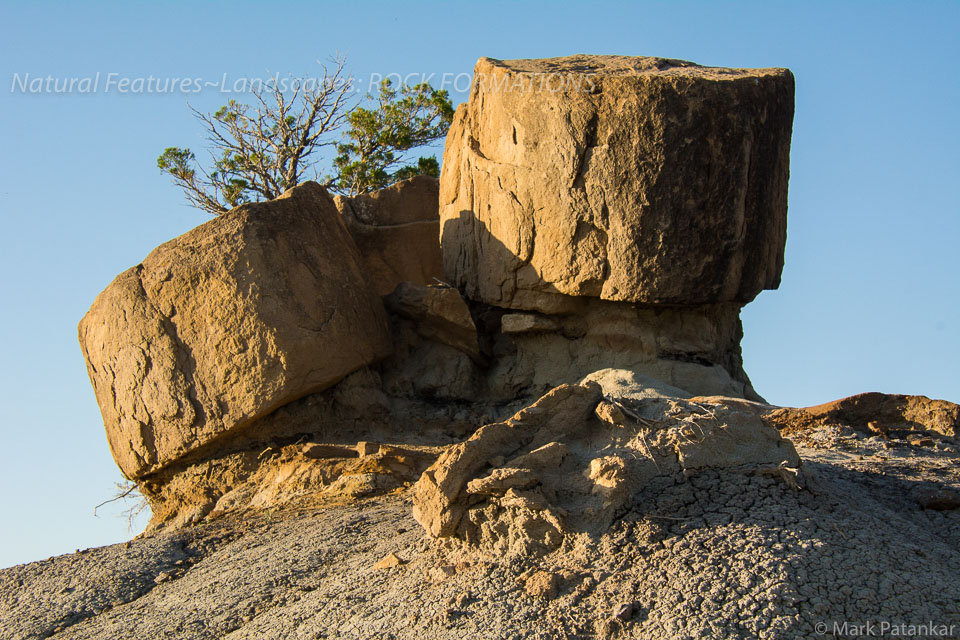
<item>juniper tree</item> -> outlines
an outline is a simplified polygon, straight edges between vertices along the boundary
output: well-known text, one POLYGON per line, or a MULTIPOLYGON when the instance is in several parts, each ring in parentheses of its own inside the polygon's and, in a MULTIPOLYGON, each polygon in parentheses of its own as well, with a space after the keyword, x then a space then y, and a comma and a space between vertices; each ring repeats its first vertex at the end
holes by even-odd
POLYGON ((346 134, 346 141, 337 145, 338 155, 333 162, 338 171, 336 190, 353 195, 382 187, 393 182, 420 174, 439 176, 439 165, 435 157, 420 157, 416 164, 405 164, 405 152, 429 143, 446 135, 454 113, 446 91, 438 91, 426 83, 394 89, 390 80, 385 78, 380 85, 375 108, 356 107, 348 116, 350 127, 346 134))
POLYGON ((211 115, 192 109, 195 117, 203 123, 210 146, 212 164, 209 169, 202 168, 190 148, 168 147, 157 160, 158 167, 183 189, 189 203, 217 216, 240 204, 273 199, 307 178, 318 180, 333 191, 354 195, 383 187, 395 181, 423 173, 437 176, 440 170, 436 158, 421 158, 414 164, 403 164, 406 152, 445 136, 454 113, 446 91, 436 90, 426 83, 394 89, 389 81, 382 82, 378 97, 367 96, 373 108, 366 108, 354 99, 353 81, 344 70, 345 59, 339 56, 312 82, 272 82, 265 89, 252 88, 253 105, 232 100, 211 115), (336 150, 332 174, 322 176, 316 165, 316 156, 325 146, 336 150), (348 126, 338 142, 334 134, 348 126))

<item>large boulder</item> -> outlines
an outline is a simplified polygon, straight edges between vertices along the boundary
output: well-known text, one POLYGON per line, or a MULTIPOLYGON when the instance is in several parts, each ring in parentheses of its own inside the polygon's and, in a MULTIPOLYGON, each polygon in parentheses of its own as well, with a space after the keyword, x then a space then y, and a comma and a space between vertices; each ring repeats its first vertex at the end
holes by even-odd
POLYGON ((358 247, 372 285, 381 296, 391 293, 398 284, 404 281, 421 285, 431 284, 443 277, 439 239, 438 180, 428 176, 418 176, 377 191, 352 197, 335 196, 334 201, 358 247))
POLYGON ((789 154, 793 113, 794 79, 787 69, 722 69, 668 59, 581 55, 555 59, 502 61, 480 58, 469 101, 459 107, 447 139, 440 188, 441 243, 446 277, 470 298, 503 307, 556 313, 568 307, 570 295, 649 304, 694 305, 727 302, 748 303, 762 290, 779 286, 785 240, 789 154))
POLYGON ((121 274, 99 295, 79 326, 79 338, 115 459, 127 478, 140 478, 294 400, 332 385, 348 374, 391 353, 390 334, 382 302, 367 282, 356 247, 326 190, 313 182, 293 188, 275 201, 241 206, 155 249, 142 263, 121 274))

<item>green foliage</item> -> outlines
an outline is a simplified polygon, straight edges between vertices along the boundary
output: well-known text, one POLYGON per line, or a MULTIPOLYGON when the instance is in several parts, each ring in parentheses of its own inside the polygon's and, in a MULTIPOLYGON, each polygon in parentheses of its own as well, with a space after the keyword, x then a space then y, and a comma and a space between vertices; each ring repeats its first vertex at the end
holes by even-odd
POLYGON ((404 152, 426 144, 444 136, 449 128, 454 112, 446 91, 436 90, 426 83, 394 89, 390 80, 385 80, 381 83, 375 109, 359 107, 353 110, 348 117, 350 127, 346 133, 347 141, 337 145, 338 154, 334 163, 339 172, 336 190, 353 195, 381 188, 396 181, 424 173, 436 176, 440 173, 436 157, 421 157, 415 165, 396 166, 404 161, 404 152))
POLYGON ((190 203, 217 216, 243 203, 273 199, 308 177, 307 172, 313 169, 313 179, 320 179, 311 155, 324 147, 335 147, 337 154, 333 162, 334 175, 323 178, 324 185, 333 191, 352 195, 367 192, 419 174, 439 176, 439 165, 435 157, 420 157, 416 163, 406 164, 406 152, 446 136, 454 112, 446 91, 434 90, 428 83, 394 88, 389 80, 384 81, 370 108, 350 103, 352 80, 344 75, 344 58, 336 58, 333 70, 324 67, 322 76, 314 86, 296 82, 292 91, 283 92, 287 86, 277 82, 266 91, 251 91, 256 101, 251 106, 232 100, 212 114, 193 113, 205 126, 211 147, 211 169, 202 169, 189 148, 169 147, 158 158, 157 167, 181 187, 190 203), (349 127, 338 144, 332 135, 344 126, 349 127))
POLYGON ((425 175, 439 178, 440 172, 440 166, 435 156, 419 157, 416 165, 409 165, 399 168, 392 176, 392 182, 396 182, 420 175, 425 175))
POLYGON ((190 149, 171 147, 165 150, 157 160, 158 168, 170 175, 176 183, 183 188, 190 202, 196 206, 217 214, 244 203, 249 199, 246 193, 249 188, 249 183, 238 176, 235 161, 232 168, 227 152, 220 160, 215 162, 216 169, 207 176, 207 180, 201 182, 193 165, 196 159, 190 149))

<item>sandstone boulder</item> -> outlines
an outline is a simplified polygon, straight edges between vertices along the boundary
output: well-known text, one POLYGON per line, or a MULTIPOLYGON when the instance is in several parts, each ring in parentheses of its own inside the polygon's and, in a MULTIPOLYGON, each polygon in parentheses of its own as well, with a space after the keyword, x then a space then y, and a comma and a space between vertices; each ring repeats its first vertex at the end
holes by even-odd
POLYGON ((441 242, 446 280, 461 288, 469 298, 503 307, 551 312, 564 311, 573 296, 652 304, 687 305, 751 301, 761 290, 779 286, 786 230, 786 211, 794 80, 786 69, 728 69, 703 67, 679 60, 581 55, 554 59, 500 61, 482 57, 477 63, 470 100, 458 109, 446 143, 440 186, 441 242))
POLYGON ((373 286, 380 295, 390 294, 402 280, 424 286, 444 277, 439 242, 438 181, 430 176, 418 176, 377 191, 352 197, 335 196, 334 201, 358 247, 366 270, 373 286))
POLYGON ((390 335, 382 302, 368 284, 355 245, 325 189, 307 182, 271 202, 243 205, 157 248, 140 264, 122 274, 97 298, 79 326, 79 338, 115 459, 126 477, 138 479, 296 399, 328 387, 352 372, 391 353, 390 335))
POLYGON ((684 476, 720 468, 780 475, 793 486, 800 460, 793 445, 761 420, 762 406, 748 401, 721 397, 672 398, 666 385, 646 390, 627 372, 606 371, 580 384, 559 386, 506 421, 483 426, 470 439, 449 448, 426 470, 414 488, 414 516, 432 537, 459 537, 467 542, 503 552, 551 551, 561 544, 565 534, 580 532, 603 533, 618 515, 630 508, 644 509, 632 501, 642 488, 657 476, 684 476))

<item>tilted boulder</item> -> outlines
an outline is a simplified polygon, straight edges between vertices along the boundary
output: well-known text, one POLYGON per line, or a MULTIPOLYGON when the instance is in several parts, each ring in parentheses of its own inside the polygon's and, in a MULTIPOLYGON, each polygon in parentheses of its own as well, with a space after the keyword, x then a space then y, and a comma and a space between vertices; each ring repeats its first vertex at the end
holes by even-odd
POLYGON ((787 69, 722 69, 670 59, 580 55, 553 59, 500 61, 482 57, 477 63, 469 102, 458 108, 446 144, 440 188, 441 243, 446 277, 470 298, 502 307, 557 313, 568 307, 570 296, 649 304, 688 305, 751 301, 761 290, 779 286, 785 240, 789 154, 793 114, 794 79, 787 69))
POLYGON ((504 552, 549 551, 559 546, 567 533, 603 533, 618 515, 631 508, 644 509, 633 502, 646 484, 659 475, 691 475, 712 468, 779 475, 795 488, 800 461, 795 448, 760 418, 767 405, 727 397, 678 397, 669 394, 682 391, 638 377, 629 371, 604 370, 587 377, 580 385, 560 385, 506 421, 481 426, 468 440, 449 448, 424 472, 414 488, 414 516, 432 537, 458 537, 470 543, 504 552))
POLYGON ((79 326, 79 338, 114 457, 126 477, 139 479, 294 400, 329 387, 354 371, 391 353, 390 334, 382 302, 367 282, 356 247, 326 190, 313 182, 295 187, 274 201, 241 206, 155 249, 142 263, 121 274, 97 298, 79 326))
POLYGON ((428 176, 417 176, 377 191, 352 197, 335 196, 334 201, 359 249, 364 267, 373 286, 380 295, 390 294, 401 281, 422 285, 430 284, 443 278, 443 272, 439 241, 438 180, 428 176))

